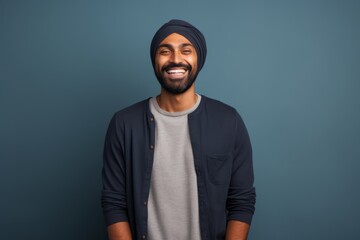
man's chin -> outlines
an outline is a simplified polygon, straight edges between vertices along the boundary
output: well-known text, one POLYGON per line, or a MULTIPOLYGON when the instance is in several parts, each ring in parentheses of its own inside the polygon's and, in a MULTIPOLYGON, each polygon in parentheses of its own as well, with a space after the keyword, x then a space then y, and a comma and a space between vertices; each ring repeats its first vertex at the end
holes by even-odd
POLYGON ((187 83, 179 85, 174 85, 166 83, 161 83, 162 88, 168 92, 174 94, 181 94, 187 91, 192 85, 193 84, 187 83))
POLYGON ((168 84, 169 85, 182 85, 189 81, 187 78, 163 78, 164 83, 168 84))
POLYGON ((175 94, 181 94, 185 92, 192 86, 195 81, 195 78, 190 77, 192 76, 188 76, 181 78, 172 78, 161 76, 157 76, 157 78, 163 89, 170 93, 175 94))

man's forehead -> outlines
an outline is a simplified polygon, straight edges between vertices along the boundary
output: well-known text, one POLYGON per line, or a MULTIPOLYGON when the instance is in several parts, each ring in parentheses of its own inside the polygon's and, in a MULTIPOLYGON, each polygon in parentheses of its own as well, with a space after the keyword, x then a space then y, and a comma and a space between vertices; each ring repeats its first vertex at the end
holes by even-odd
POLYGON ((171 44, 169 43, 178 44, 182 44, 193 45, 189 39, 188 39, 184 36, 180 34, 176 33, 171 33, 173 34, 170 34, 166 37, 164 39, 159 45, 159 47, 164 44, 171 44))

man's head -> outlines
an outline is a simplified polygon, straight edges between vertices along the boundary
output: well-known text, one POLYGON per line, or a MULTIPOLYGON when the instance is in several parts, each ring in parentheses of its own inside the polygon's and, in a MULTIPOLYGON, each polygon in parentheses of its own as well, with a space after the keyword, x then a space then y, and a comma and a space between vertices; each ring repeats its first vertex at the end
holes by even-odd
POLYGON ((182 93, 188 90, 193 84, 199 72, 202 68, 205 62, 207 52, 205 38, 199 30, 187 22, 180 20, 171 20, 160 28, 155 34, 151 43, 150 54, 155 74, 162 87, 167 91, 174 94, 182 93))

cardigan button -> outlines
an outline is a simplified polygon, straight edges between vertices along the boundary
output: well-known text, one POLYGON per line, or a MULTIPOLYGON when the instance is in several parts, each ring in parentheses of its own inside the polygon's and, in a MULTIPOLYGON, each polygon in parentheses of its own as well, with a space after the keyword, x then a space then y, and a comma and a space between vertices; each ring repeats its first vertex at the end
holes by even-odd
POLYGON ((150 147, 150 149, 154 149, 154 145, 151 144, 150 147))

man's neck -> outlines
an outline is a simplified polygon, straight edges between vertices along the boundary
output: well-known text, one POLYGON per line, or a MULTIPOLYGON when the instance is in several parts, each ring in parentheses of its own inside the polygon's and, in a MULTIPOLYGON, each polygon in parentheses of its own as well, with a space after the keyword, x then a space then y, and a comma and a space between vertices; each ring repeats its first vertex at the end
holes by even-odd
POLYGON ((194 89, 194 84, 193 86, 189 88, 186 92, 179 94, 174 94, 170 93, 163 89, 161 89, 161 93, 156 98, 157 101, 161 109, 162 109, 168 112, 180 112, 189 109, 195 105, 197 100, 197 96, 194 89))

